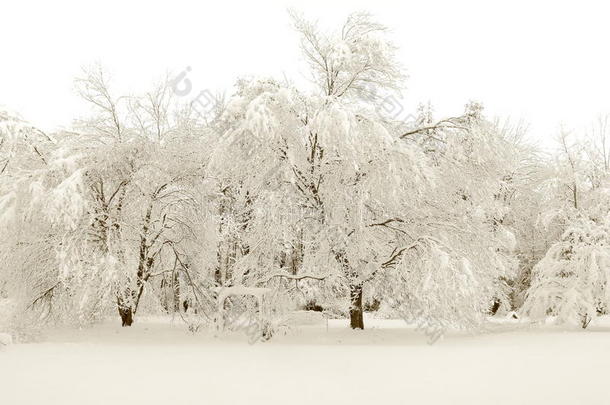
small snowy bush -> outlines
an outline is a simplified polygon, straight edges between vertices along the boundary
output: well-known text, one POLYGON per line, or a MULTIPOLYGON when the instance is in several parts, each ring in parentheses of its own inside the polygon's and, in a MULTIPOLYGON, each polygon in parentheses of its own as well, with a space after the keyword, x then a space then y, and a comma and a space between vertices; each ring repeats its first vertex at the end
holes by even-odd
POLYGON ((535 318, 554 316, 559 323, 571 323, 578 322, 585 329, 593 317, 600 313, 606 312, 610 301, 610 293, 607 282, 610 278, 610 216, 596 222, 586 218, 581 218, 573 222, 564 233, 561 240, 552 246, 544 257, 533 269, 532 284, 523 307, 525 313, 535 318))
POLYGON ((12 344, 12 337, 10 334, 6 333, 0 333, 0 345, 7 345, 12 344))

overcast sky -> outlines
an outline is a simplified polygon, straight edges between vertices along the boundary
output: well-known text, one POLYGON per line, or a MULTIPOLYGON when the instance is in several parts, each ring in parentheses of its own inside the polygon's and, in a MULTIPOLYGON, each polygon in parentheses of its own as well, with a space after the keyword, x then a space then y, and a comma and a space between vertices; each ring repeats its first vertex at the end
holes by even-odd
POLYGON ((488 114, 529 122, 531 137, 547 143, 561 122, 575 128, 582 128, 599 114, 610 112, 609 12, 603 2, 461 1, 330 1, 172 1, 165 2, 107 1, 38 1, 4 1, 1 7, 0 34, 2 41, 0 68, 0 103, 47 130, 70 124, 72 119, 86 110, 73 92, 73 80, 83 66, 99 60, 113 73, 117 93, 137 92, 169 70, 177 73, 191 66, 190 78, 195 88, 216 90, 229 89, 237 77, 247 75, 270 75, 282 80, 283 76, 304 80, 306 69, 300 58, 297 35, 292 31, 286 9, 292 6, 333 29, 352 11, 367 10, 392 29, 392 37, 401 50, 399 56, 409 75, 404 96, 405 109, 412 109, 420 102, 432 101, 439 117, 460 113, 468 99, 483 101, 488 114))

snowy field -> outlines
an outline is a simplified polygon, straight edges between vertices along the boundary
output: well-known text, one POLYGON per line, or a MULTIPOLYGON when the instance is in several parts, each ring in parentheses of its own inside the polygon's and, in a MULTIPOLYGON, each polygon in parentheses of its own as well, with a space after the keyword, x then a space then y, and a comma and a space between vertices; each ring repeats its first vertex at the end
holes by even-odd
POLYGON ((479 335, 451 334, 431 346, 427 344, 424 336, 405 327, 401 321, 368 320, 369 328, 363 331, 350 331, 343 320, 330 321, 329 326, 306 326, 265 343, 247 344, 244 335, 223 336, 222 340, 207 333, 189 334, 181 323, 151 319, 137 323, 131 328, 122 328, 113 322, 82 330, 56 330, 47 334, 43 342, 8 346, 0 351, 0 405, 35 404, 310 404, 609 404, 610 400, 607 386, 610 363, 610 320, 599 321, 584 331, 553 327, 534 327, 523 324, 494 323, 479 335))

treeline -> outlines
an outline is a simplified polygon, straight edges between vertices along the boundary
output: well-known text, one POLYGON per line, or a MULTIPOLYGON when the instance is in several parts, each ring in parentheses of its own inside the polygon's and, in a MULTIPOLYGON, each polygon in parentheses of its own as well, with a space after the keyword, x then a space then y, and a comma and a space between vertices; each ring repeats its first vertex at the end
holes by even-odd
MULTIPOLYGON (((351 328, 364 328, 363 310, 377 310, 380 316, 412 317, 440 327, 475 327, 489 314, 515 311, 524 316, 543 317, 551 315, 586 326, 596 315, 606 313, 610 295, 606 287, 610 268, 608 179, 610 150, 606 117, 599 120, 588 134, 577 136, 561 131, 556 152, 547 155, 528 143, 522 128, 485 117, 482 105, 472 101, 455 117, 436 119, 431 106, 422 106, 410 117, 395 116, 396 95, 405 79, 385 29, 366 13, 352 14, 337 32, 327 33, 297 14, 292 16, 316 88, 303 89, 272 79, 238 80, 233 96, 205 105, 179 97, 182 76, 168 77, 143 96, 116 96, 102 68, 94 66, 75 81, 80 95, 93 108, 91 117, 74 122, 73 130, 47 134, 12 114, 0 112, 0 293, 14 303, 15 323, 54 321, 92 322, 116 312, 127 327, 141 310, 177 312, 190 323, 212 323, 217 318, 219 290, 229 287, 268 288, 269 319, 280 319, 282 312, 300 308, 319 309, 350 318, 351 328)), ((228 299, 231 311, 257 313, 250 300, 228 299)))

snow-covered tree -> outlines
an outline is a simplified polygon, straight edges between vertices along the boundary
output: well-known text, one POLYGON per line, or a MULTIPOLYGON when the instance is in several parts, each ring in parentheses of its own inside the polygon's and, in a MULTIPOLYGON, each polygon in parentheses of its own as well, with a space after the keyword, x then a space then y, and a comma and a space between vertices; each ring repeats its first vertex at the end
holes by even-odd
POLYGON ((45 156, 45 164, 39 167, 32 165, 26 170, 15 173, 11 192, 2 192, 2 203, 7 220, 16 222, 16 229, 24 229, 23 241, 19 236, 13 239, 23 249, 24 261, 28 256, 29 248, 49 256, 32 269, 24 263, 17 263, 17 269, 32 271, 41 287, 29 285, 30 290, 39 292, 38 296, 26 297, 32 306, 46 300, 61 308, 56 315, 83 322, 94 320, 117 308, 124 326, 130 326, 145 290, 155 290, 148 281, 171 274, 175 276, 176 263, 186 263, 186 247, 193 238, 192 221, 197 203, 195 186, 200 184, 205 164, 204 131, 182 107, 174 103, 166 81, 145 96, 113 98, 103 71, 97 68, 85 72, 87 76, 77 81, 80 94, 96 108, 93 117, 78 124, 76 131, 58 133, 52 151, 45 156))
POLYGON ((372 76, 361 79, 378 87, 381 94, 398 88, 400 73, 392 59, 391 44, 384 42, 381 26, 362 16, 351 16, 342 32, 352 32, 351 24, 356 24, 358 34, 349 40, 349 50, 339 47, 345 36, 321 34, 316 26, 297 17, 296 25, 303 38, 304 56, 312 67, 321 91, 312 94, 269 80, 241 81, 235 95, 229 102, 223 119, 225 130, 218 166, 227 177, 233 196, 241 196, 238 205, 247 218, 241 222, 241 256, 238 282, 254 285, 271 282, 308 280, 305 289, 316 298, 329 297, 332 305, 349 312, 352 328, 363 328, 363 301, 367 298, 382 299, 402 290, 408 291, 400 305, 411 309, 425 308, 424 316, 433 316, 453 324, 471 324, 486 312, 495 298, 503 293, 500 278, 511 274, 515 264, 508 256, 512 240, 510 232, 500 227, 496 218, 502 208, 495 196, 501 186, 500 155, 509 153, 492 126, 480 118, 480 107, 471 104, 464 115, 430 128, 418 128, 405 134, 378 115, 374 98, 363 97, 358 85, 363 66, 374 66, 372 76), (414 138, 421 134, 438 140, 438 151, 429 154, 414 138), (335 60, 339 48, 344 50, 343 57, 335 60), (392 86, 387 86, 383 78, 392 77, 392 86), (233 168, 226 168, 228 155, 233 168), (255 174, 243 168, 257 168, 255 174))
POLYGON ((558 137, 559 150, 551 157, 546 174, 536 191, 540 197, 539 220, 529 224, 532 229, 540 228, 546 232, 543 236, 548 246, 543 256, 531 272, 531 286, 527 291, 527 297, 522 310, 535 317, 554 315, 559 322, 579 322, 585 328, 597 312, 606 312, 605 289, 605 274, 608 265, 606 260, 608 239, 606 234, 609 197, 608 184, 610 173, 605 166, 607 127, 602 117, 597 121, 587 139, 578 138, 573 132, 562 129, 558 137))

